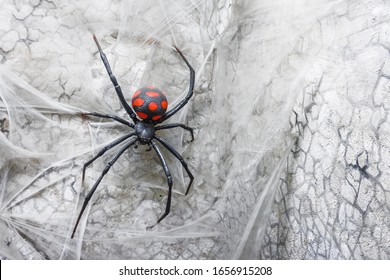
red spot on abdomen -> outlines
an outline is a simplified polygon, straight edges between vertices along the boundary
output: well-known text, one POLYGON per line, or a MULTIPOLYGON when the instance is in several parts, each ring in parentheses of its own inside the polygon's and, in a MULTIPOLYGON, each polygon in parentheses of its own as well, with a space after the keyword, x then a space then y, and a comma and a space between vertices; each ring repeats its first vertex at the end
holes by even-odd
POLYGON ((132 97, 133 99, 140 95, 141 94, 141 90, 137 90, 133 95, 132 97))
POLYGON ((166 102, 165 100, 161 102, 161 106, 163 109, 167 109, 168 104, 167 101, 166 102))
POLYGON ((143 105, 145 101, 141 98, 138 98, 134 100, 132 104, 134 106, 132 107, 138 106, 138 107, 143 105))
POLYGON ((158 104, 154 102, 150 102, 148 106, 148 108, 152 111, 154 111, 158 109, 158 104))
POLYGON ((141 112, 136 112, 138 116, 142 119, 147 119, 148 117, 149 116, 145 113, 141 112))
POLYGON ((161 115, 155 115, 157 116, 153 116, 152 119, 153 120, 157 120, 161 118, 161 115))
POLYGON ((150 97, 156 97, 160 96, 160 93, 151 91, 147 91, 149 92, 146 92, 146 96, 147 95, 150 97))

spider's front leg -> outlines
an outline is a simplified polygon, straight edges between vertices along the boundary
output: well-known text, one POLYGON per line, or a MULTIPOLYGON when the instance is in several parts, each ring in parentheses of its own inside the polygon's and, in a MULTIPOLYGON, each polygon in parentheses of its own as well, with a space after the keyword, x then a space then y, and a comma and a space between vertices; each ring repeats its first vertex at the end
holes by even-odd
POLYGON ((171 110, 169 111, 163 116, 158 120, 154 123, 156 124, 160 123, 166 120, 171 117, 186 105, 190 99, 192 97, 194 88, 195 80, 195 72, 193 68, 181 51, 175 46, 174 47, 175 49, 179 54, 185 63, 188 67, 190 72, 190 83, 188 92, 185 98, 171 110))
POLYGON ((127 126, 134 128, 134 125, 124 119, 119 117, 119 116, 108 114, 103 114, 95 112, 90 112, 92 113, 81 113, 81 115, 84 119, 85 118, 88 116, 93 116, 98 117, 115 120, 115 121, 127 126))
POLYGON ((112 83, 114 86, 118 97, 122 105, 131 118, 135 124, 139 121, 136 116, 135 112, 133 110, 126 101, 123 94, 120 86, 117 81, 117 80, 112 71, 109 63, 107 58, 100 45, 95 35, 96 34, 93 34, 93 38, 98 48, 99 53, 105 67, 112 83))

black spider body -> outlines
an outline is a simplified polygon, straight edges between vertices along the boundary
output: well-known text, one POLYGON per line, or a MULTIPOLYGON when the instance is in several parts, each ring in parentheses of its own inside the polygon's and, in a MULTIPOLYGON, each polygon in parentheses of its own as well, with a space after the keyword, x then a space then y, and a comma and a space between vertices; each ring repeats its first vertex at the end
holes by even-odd
POLYGON ((165 113, 167 109, 168 105, 167 99, 164 93, 160 90, 152 86, 147 86, 149 87, 144 87, 140 89, 135 92, 132 98, 132 105, 135 112, 141 119, 149 121, 156 121, 160 119, 165 113))
POLYGON ((134 127, 136 135, 138 138, 140 143, 143 144, 150 144, 150 141, 154 138, 155 134, 155 128, 153 124, 153 123, 146 121, 140 121, 134 127))
POLYGON ((193 129, 181 123, 160 124, 171 117, 188 103, 193 94, 195 79, 195 72, 190 64, 180 50, 176 47, 174 47, 177 52, 188 67, 190 71, 190 81, 189 90, 185 98, 175 106, 171 110, 167 111, 168 105, 167 99, 164 93, 160 90, 152 86, 144 87, 136 91, 132 98, 132 108, 126 101, 119 85, 111 69, 110 65, 94 34, 93 36, 101 58, 120 101, 125 110, 133 122, 130 122, 118 116, 93 112, 82 114, 85 116, 89 115, 99 117, 111 119, 131 128, 133 131, 122 136, 107 145, 94 157, 83 165, 82 181, 84 178, 86 168, 107 151, 122 143, 124 144, 107 164, 89 192, 86 196, 73 230, 71 238, 73 238, 83 213, 89 201, 103 178, 121 155, 129 148, 136 143, 144 145, 149 145, 156 153, 159 158, 167 179, 168 187, 168 193, 165 213, 158 219, 157 223, 161 222, 169 213, 171 204, 173 180, 169 168, 160 148, 162 146, 178 159, 189 176, 190 180, 185 195, 190 189, 194 178, 182 156, 168 143, 156 135, 157 130, 168 129, 178 127, 182 128, 190 132, 193 141, 193 129))

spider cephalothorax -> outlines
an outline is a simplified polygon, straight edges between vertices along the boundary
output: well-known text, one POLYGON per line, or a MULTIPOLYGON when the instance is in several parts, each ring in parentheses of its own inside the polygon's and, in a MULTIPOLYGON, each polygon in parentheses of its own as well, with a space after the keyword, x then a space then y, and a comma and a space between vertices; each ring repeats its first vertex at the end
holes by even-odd
POLYGON ((136 136, 137 136, 141 144, 149 144, 151 140, 155 137, 155 128, 153 124, 153 123, 146 121, 139 121, 134 127, 136 136))
POLYGON ((98 48, 99 52, 101 58, 120 101, 125 110, 133 122, 130 122, 118 116, 93 112, 82 114, 86 116, 90 115, 114 120, 132 129, 133 131, 123 135, 106 146, 94 157, 83 165, 82 181, 84 178, 86 168, 107 151, 122 143, 124 144, 107 164, 91 189, 86 196, 73 230, 71 238, 73 238, 82 215, 89 201, 103 178, 121 155, 131 146, 136 143, 148 145, 157 153, 167 179, 168 187, 168 194, 165 212, 158 220, 157 224, 169 214, 171 202, 173 180, 169 168, 157 142, 168 150, 172 155, 178 159, 189 176, 190 180, 185 194, 187 194, 192 184, 194 178, 182 156, 168 143, 155 134, 159 130, 180 127, 190 132, 193 141, 193 129, 181 123, 159 124, 171 117, 182 108, 185 106, 193 94, 195 79, 195 72, 181 51, 176 47, 174 47, 177 52, 188 67, 190 71, 190 81, 189 90, 185 98, 175 106, 171 110, 167 111, 168 105, 167 99, 162 91, 152 86, 144 87, 136 91, 132 98, 132 109, 126 101, 119 85, 112 71, 106 56, 102 50, 96 37, 93 34, 93 38, 98 48))

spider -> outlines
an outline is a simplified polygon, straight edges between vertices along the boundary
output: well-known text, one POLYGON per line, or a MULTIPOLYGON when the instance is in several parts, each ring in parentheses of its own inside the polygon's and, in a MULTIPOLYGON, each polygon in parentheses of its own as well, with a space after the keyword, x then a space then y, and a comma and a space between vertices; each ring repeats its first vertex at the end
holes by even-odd
POLYGON ((188 175, 190 179, 185 195, 187 195, 193 182, 194 178, 182 156, 168 143, 164 140, 156 135, 156 131, 179 127, 191 132, 191 142, 194 138, 193 129, 181 123, 160 124, 175 114, 187 104, 193 94, 195 79, 195 71, 181 51, 175 45, 174 48, 189 68, 190 76, 189 89, 187 94, 183 100, 170 110, 167 111, 168 104, 164 93, 160 90, 153 86, 144 87, 136 91, 132 97, 132 109, 126 101, 116 78, 112 72, 109 62, 98 41, 93 33, 93 38, 97 46, 102 61, 105 67, 119 99, 122 105, 132 121, 132 123, 122 118, 115 115, 96 113, 98 112, 85 113, 84 116, 93 116, 110 119, 115 121, 130 128, 132 131, 120 137, 107 145, 83 166, 82 183, 84 180, 86 168, 106 152, 121 143, 125 143, 107 164, 99 177, 85 198, 80 212, 74 227, 71 238, 73 239, 82 215, 87 205, 103 178, 123 153, 135 143, 139 143, 142 145, 147 145, 156 152, 162 166, 167 179, 168 189, 168 193, 165 211, 156 224, 160 222, 169 214, 171 205, 173 180, 168 166, 159 146, 157 143, 161 144, 165 149, 178 159, 188 175))

